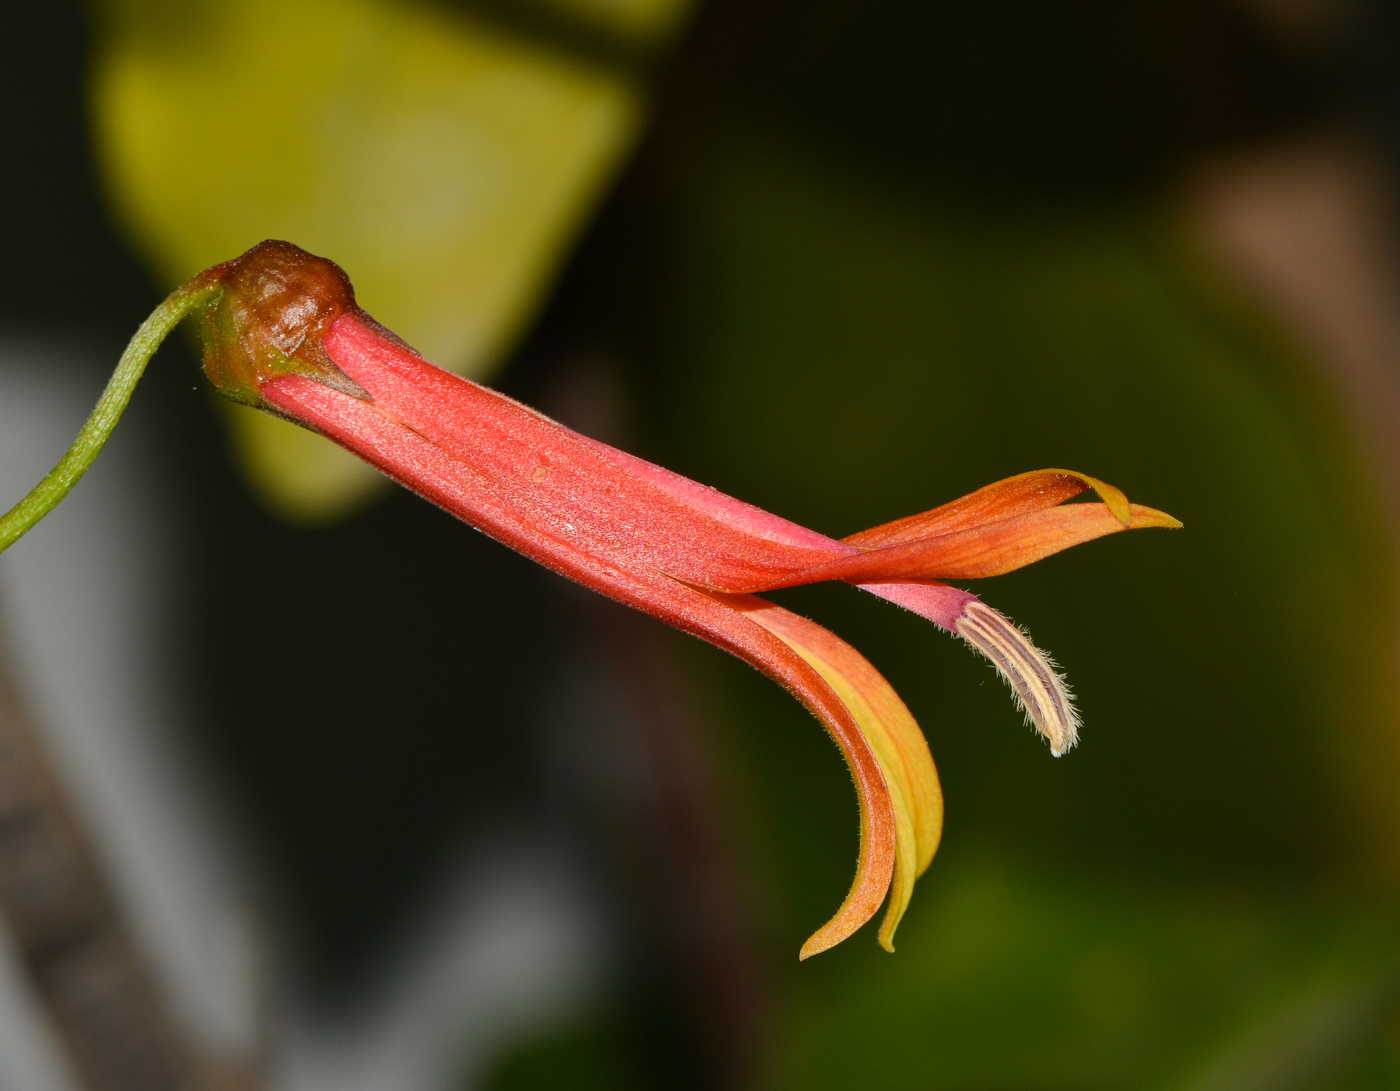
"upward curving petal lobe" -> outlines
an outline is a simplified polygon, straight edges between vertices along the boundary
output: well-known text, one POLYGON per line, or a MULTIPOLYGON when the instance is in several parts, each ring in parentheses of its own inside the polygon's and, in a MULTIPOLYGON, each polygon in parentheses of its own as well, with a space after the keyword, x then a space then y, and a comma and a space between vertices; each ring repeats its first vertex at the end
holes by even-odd
POLYGON ((1113 514, 1127 526, 1130 522, 1127 497, 1117 488, 1090 476, 1065 469, 1047 469, 1025 473, 1001 480, 934 509, 874 527, 842 539, 846 543, 864 549, 875 549, 966 529, 1056 506, 1091 489, 1095 491, 1113 514))
POLYGON ((1166 513, 1131 503, 1126 522, 1103 503, 1087 503, 1032 511, 1001 520, 881 547, 856 555, 832 559, 788 577, 784 585, 835 579, 857 582, 911 578, 970 579, 1006 574, 1068 548, 1108 535, 1131 529, 1180 527, 1181 523, 1166 513))

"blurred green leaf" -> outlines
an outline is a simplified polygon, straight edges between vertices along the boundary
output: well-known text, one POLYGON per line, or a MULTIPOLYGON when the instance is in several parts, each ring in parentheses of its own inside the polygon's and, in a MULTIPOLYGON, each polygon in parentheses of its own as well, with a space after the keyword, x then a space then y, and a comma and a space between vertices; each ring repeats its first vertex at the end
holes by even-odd
MULTIPOLYGON (((109 193, 128 231, 163 279, 173 284, 268 237, 283 238, 338 261, 350 273, 364 307, 435 361, 480 378, 496 364, 540 302, 554 269, 635 138, 643 105, 632 78, 569 56, 488 23, 393 0, 211 0, 173 7, 158 0, 111 0, 93 69, 94 111, 109 193)), ((330 516, 356 500, 377 476, 320 439, 265 416, 242 412, 233 418, 245 465, 275 506, 306 518, 330 516)))
POLYGON ((865 958, 828 973, 800 1008, 795 1031, 780 1051, 773 1086, 788 1089, 860 1087, 880 1091, 938 1088, 1167 1088, 1189 1091, 1314 1089, 1349 1071, 1375 1039, 1400 989, 1400 933, 1384 913, 1321 911, 1304 903, 1241 897, 1218 890, 1185 891, 1047 876, 965 856, 946 860, 920 891, 931 903, 893 958, 865 958))
POLYGON ((675 35, 695 4, 695 0, 525 0, 534 6, 559 12, 601 28, 625 44, 654 48, 675 35))
POLYGON ((507 1052, 482 1083, 486 1091, 545 1091, 551 1089, 574 1091, 631 1091, 649 1086, 651 1082, 640 1067, 636 1044, 625 1025, 616 1020, 598 1020, 576 1026, 526 1042, 507 1052))

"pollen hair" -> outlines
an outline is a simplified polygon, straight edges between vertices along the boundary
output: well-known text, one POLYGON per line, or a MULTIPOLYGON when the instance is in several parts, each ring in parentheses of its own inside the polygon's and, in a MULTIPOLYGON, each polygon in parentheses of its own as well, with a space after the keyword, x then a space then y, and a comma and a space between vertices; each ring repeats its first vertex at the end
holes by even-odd
POLYGON ((1037 648, 1019 628, 996 610, 974 599, 967 603, 961 616, 954 621, 953 628, 958 634, 988 657, 1015 693, 1028 721, 1048 740, 1054 756, 1061 756, 1076 744, 1080 719, 1065 681, 1046 655, 1037 648))

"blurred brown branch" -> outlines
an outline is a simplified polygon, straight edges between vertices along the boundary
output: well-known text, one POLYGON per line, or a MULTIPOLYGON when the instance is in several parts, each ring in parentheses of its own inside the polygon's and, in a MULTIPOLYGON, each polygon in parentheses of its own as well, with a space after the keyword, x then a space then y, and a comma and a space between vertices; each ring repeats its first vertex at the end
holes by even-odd
POLYGON ((252 1077, 200 1055, 167 1005, 154 976, 124 922, 86 835, 44 750, 34 715, 24 702, 4 649, 0 644, 0 905, 29 975, 63 1041, 82 1085, 92 1091, 161 1091, 250 1088, 256 1084, 252 1077))

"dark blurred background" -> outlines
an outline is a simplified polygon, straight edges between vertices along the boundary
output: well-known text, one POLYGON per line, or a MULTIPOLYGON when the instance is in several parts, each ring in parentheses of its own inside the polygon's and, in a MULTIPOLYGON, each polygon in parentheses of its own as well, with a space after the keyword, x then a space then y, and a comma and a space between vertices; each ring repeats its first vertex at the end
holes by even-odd
POLYGON ((888 955, 865 933, 803 965, 796 949, 841 899, 857 847, 850 779, 818 726, 783 692, 735 661, 565 584, 410 496, 380 487, 299 437, 226 415, 201 384, 190 346, 172 339, 136 395, 128 471, 73 495, 111 514, 51 520, 0 565, 10 683, 95 884, 142 980, 178 1077, 82 1060, 85 1026, 15 923, 0 1045, 56 1031, 14 1087, 527 1088, 1355 1089, 1400 1087, 1400 701, 1395 590, 1400 519, 1400 296, 1395 227, 1400 126, 1400 21, 1391 5, 1321 0, 813 0, 443 0, 107 0, 6 5, 0 48, 0 395, 37 408, 0 417, 5 496, 16 499, 64 446, 131 331, 177 281, 268 236, 284 237, 344 263, 368 309, 430 355, 592 434, 823 532, 844 536, 1028 469, 1068 465, 1183 519, 1185 531, 1097 542, 976 588, 1064 664, 1086 721, 1079 750, 1052 760, 986 665, 922 621, 838 585, 775 595, 858 646, 900 692, 929 737, 948 803, 944 842, 888 955), (156 603, 131 672, 147 672, 161 726, 129 769, 95 755, 134 753, 70 631, 121 647, 137 623, 92 603, 107 592, 156 603), (222 969, 159 948, 209 945, 215 909, 237 925, 222 969), (185 847, 164 856, 141 831, 174 828, 185 847), (60 560, 107 574, 79 594, 60 560), (64 705, 66 689, 91 684, 90 705, 64 705))

